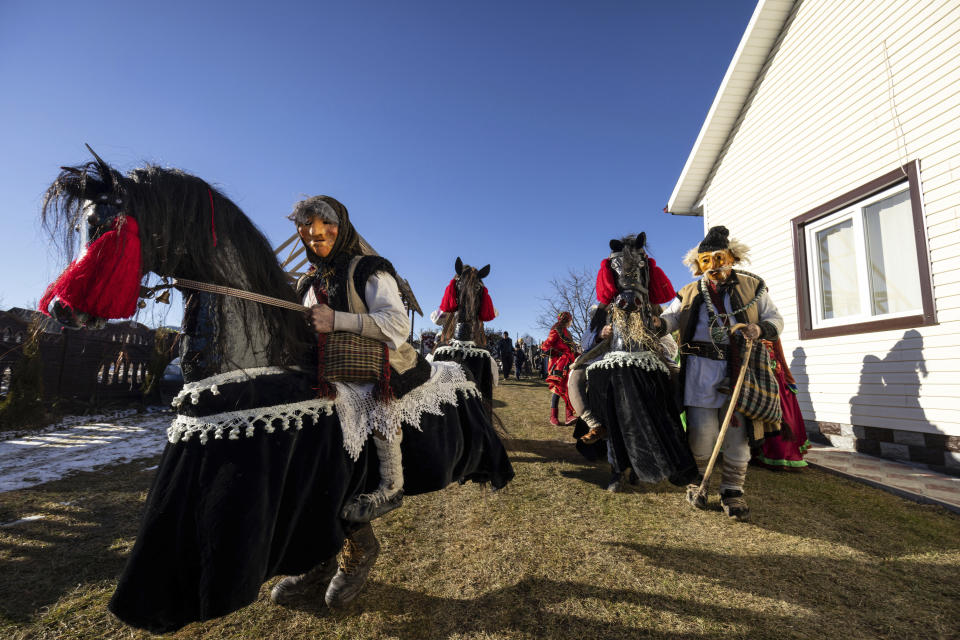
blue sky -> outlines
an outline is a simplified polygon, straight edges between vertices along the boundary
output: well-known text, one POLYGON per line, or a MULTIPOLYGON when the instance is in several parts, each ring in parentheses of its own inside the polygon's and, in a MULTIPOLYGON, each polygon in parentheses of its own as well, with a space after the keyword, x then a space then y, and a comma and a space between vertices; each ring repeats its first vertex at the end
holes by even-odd
MULTIPOLYGON (((702 220, 661 213, 753 10, 754 0, 640 1, 492 1, 482 2, 359 0, 352 2, 99 2, 4 0, 0 5, 0 138, 3 151, 0 252, 0 309, 34 302, 63 266, 38 227, 42 194, 62 165, 86 161, 85 141, 116 168, 127 170, 147 161, 180 168, 216 184, 248 214, 276 246, 294 231, 285 217, 300 197, 322 193, 335 196, 347 206, 357 229, 407 277, 426 312, 437 307, 457 256, 473 265, 493 264, 486 283, 502 316, 490 324, 512 332, 543 337, 534 325, 550 280, 570 268, 597 268, 610 238, 646 230, 652 253, 678 287, 691 278, 680 257, 703 237, 702 220)), ((172 313, 163 322, 180 324, 172 313)))

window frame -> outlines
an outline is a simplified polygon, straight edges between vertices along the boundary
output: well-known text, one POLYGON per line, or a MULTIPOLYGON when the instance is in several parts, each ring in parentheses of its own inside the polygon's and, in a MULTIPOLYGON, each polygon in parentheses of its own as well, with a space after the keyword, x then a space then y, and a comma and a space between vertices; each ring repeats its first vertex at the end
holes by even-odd
MULTIPOLYGON (((858 334, 880 331, 910 328, 937 324, 926 235, 926 228, 919 181, 919 161, 915 160, 821 205, 791 220, 794 248, 794 268, 797 285, 798 328, 800 340, 858 334), (921 294, 922 311, 887 315, 877 320, 857 320, 845 323, 842 319, 814 322, 816 298, 811 289, 811 265, 808 259, 808 230, 822 225, 828 217, 837 215, 837 223, 846 218, 842 212, 863 206, 863 201, 887 192, 893 196, 895 188, 907 184, 912 214, 921 294)), ((854 227, 859 230, 859 224, 854 214, 854 227)), ((858 269, 865 269, 865 265, 858 265, 858 269)), ((869 284, 864 282, 860 286, 865 288, 869 284)))

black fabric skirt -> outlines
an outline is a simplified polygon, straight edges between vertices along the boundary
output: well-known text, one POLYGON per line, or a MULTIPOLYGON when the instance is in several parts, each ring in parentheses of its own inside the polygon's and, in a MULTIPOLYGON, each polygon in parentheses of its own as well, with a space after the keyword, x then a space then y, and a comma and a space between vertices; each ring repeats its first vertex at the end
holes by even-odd
POLYGON ((588 402, 591 409, 608 429, 608 437, 604 444, 584 445, 578 441, 578 448, 588 459, 597 460, 603 447, 608 447, 607 456, 617 473, 632 468, 641 481, 655 484, 666 478, 675 485, 684 485, 696 478, 698 472, 674 401, 669 374, 658 370, 649 371, 637 366, 615 366, 610 368, 598 367, 590 370, 588 380, 588 402))
MULTIPOLYGON (((276 574, 300 574, 338 553, 351 525, 340 518, 342 507, 356 495, 380 483, 374 446, 368 443, 355 463, 343 448, 341 426, 335 414, 303 417, 302 428, 282 430, 282 420, 273 420, 274 432, 269 434, 261 421, 249 436, 208 440, 204 445, 196 436, 166 446, 150 491, 137 539, 108 608, 125 623, 157 633, 171 632, 187 624, 226 615, 256 600, 262 583, 276 574)), ((503 446, 486 418, 480 397, 458 392, 458 405, 444 404, 442 415, 423 414, 419 428, 404 423, 402 449, 406 493, 412 495, 441 489, 454 481, 490 482, 495 489, 505 486, 514 475, 503 446)), ((246 406, 255 395, 257 407, 296 402, 311 396, 310 381, 288 376, 271 376, 271 380, 225 386, 217 397, 206 394, 199 405, 185 404, 183 412, 200 415, 246 406), (276 397, 282 387, 286 397, 276 397)))
POLYGON ((434 360, 438 362, 445 361, 457 362, 470 374, 482 396, 488 419, 492 419, 493 379, 494 371, 490 364, 491 355, 487 354, 479 355, 465 355, 461 353, 442 352, 434 355, 434 360))

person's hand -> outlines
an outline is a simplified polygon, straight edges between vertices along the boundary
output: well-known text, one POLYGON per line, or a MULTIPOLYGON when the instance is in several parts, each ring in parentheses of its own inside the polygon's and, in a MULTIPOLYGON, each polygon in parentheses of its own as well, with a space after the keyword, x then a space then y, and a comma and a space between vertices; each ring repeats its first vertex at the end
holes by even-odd
POLYGON ((600 333, 600 338, 605 339, 609 337, 612 333, 612 325, 605 325, 602 329, 600 333))
POLYGON ((752 340, 756 340, 760 337, 761 333, 761 329, 757 323, 751 323, 746 325, 742 330, 741 328, 741 334, 747 339, 752 340))
POLYGON ((307 311, 307 319, 317 333, 329 333, 333 331, 334 325, 334 310, 324 303, 310 307, 307 311))

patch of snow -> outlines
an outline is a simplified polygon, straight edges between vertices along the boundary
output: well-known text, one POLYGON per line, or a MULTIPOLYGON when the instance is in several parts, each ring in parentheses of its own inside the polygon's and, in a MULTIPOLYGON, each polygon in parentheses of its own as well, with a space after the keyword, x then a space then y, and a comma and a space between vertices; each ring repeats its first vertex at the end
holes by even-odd
POLYGON ((72 472, 87 471, 116 462, 152 457, 162 452, 167 443, 167 431, 174 414, 168 410, 139 413, 128 409, 109 416, 72 417, 38 433, 27 435, 23 431, 17 436, 0 442, 0 492, 15 490, 62 478, 72 472))
POLYGON ((11 527, 21 523, 34 521, 45 518, 45 515, 33 515, 22 518, 18 520, 5 523, 0 523, 0 528, 11 527))

